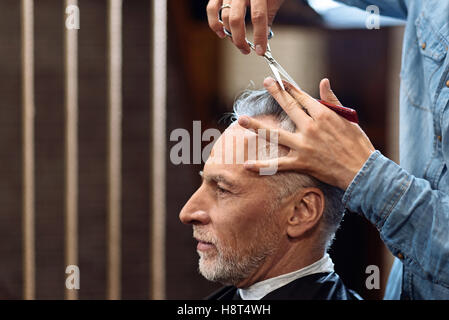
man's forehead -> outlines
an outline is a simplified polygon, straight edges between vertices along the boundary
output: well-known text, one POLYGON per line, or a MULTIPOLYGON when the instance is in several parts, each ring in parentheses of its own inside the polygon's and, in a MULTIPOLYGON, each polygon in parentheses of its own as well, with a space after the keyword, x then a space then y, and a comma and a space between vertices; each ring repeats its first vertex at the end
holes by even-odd
POLYGON ((218 164, 239 165, 243 164, 246 160, 254 160, 255 158, 251 157, 251 151, 255 151, 257 147, 257 135, 254 131, 245 129, 237 123, 234 123, 229 126, 217 140, 212 148, 210 156, 207 162, 213 162, 218 164))
MULTIPOLYGON (((257 160, 270 158, 278 156, 277 134, 273 131, 270 133, 265 130, 261 129, 257 131, 245 129, 236 122, 233 122, 223 133, 215 143, 212 149, 208 162, 212 161, 216 163, 242 165, 245 161, 252 160, 257 160), (265 138, 269 139, 271 143, 267 144, 265 138), (272 140, 276 137, 276 141, 272 140)), ((279 124, 277 122, 272 116, 261 116, 256 119, 268 127, 277 128, 279 124)))
POLYGON ((249 172, 243 168, 243 163, 248 160, 248 145, 257 140, 257 136, 254 131, 245 129, 236 122, 228 127, 214 144, 209 157, 204 166, 203 171, 204 177, 224 177, 226 181, 238 181, 243 177, 247 177, 251 175, 251 172, 249 172))
POLYGON ((229 126, 223 133, 220 137, 225 139, 227 136, 239 137, 243 138, 244 142, 247 144, 249 140, 256 139, 257 135, 255 131, 250 129, 247 129, 241 126, 236 122, 235 122, 229 126))
MULTIPOLYGON (((243 164, 249 160, 258 160, 271 158, 279 156, 277 143, 273 144, 268 144, 264 138, 264 133, 267 137, 267 132, 256 131, 245 129, 236 122, 227 128, 215 143, 212 149, 209 157, 204 166, 204 173, 208 175, 215 174, 222 172, 227 172, 237 179, 253 176, 255 173, 244 169, 243 164)), ((267 117, 258 117, 258 120, 269 127, 277 127, 277 124, 273 117, 265 116, 267 117)), ((268 138, 272 141, 272 135, 268 138)))
POLYGON ((232 124, 227 127, 223 133, 224 134, 242 134, 248 136, 248 137, 253 136, 255 135, 255 131, 246 129, 238 124, 238 122, 233 122, 232 124))

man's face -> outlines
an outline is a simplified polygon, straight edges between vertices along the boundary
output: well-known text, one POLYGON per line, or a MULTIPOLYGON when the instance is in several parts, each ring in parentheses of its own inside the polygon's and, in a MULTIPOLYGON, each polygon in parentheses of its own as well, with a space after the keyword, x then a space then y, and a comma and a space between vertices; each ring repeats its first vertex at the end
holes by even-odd
POLYGON ((200 272, 208 280, 237 285, 252 275, 265 262, 267 257, 272 255, 279 249, 281 238, 286 235, 282 227, 283 216, 282 211, 278 206, 277 190, 272 190, 266 178, 244 169, 242 163, 236 160, 241 156, 248 161, 248 143, 257 138, 255 134, 235 124, 227 129, 216 143, 202 173, 203 182, 201 186, 185 205, 180 214, 180 218, 183 223, 192 224, 194 236, 198 241, 197 250, 200 256, 199 266, 200 272), (232 163, 226 164, 222 160, 232 152, 232 163), (235 143, 244 136, 244 143, 235 143))

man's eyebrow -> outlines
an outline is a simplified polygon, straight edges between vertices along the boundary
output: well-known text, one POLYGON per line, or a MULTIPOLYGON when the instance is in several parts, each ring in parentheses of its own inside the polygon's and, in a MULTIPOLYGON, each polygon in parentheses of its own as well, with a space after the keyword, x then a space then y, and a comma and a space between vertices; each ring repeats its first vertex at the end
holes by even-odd
POLYGON ((220 174, 216 174, 204 175, 203 171, 199 171, 199 175, 201 176, 203 180, 210 181, 219 182, 227 185, 230 187, 235 187, 236 185, 233 181, 220 174))

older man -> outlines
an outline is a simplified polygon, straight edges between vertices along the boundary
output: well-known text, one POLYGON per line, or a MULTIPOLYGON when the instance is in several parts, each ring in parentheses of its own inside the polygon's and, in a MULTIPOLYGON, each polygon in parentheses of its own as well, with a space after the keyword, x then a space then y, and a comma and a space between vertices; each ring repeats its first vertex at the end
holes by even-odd
MULTIPOLYGON (((290 151, 258 139, 255 133, 233 122, 216 142, 201 174, 203 183, 180 212, 180 219, 183 223, 192 225, 194 238, 198 240, 199 271, 206 279, 227 285, 207 298, 220 300, 235 299, 254 300, 267 299, 360 299, 357 294, 346 288, 334 270, 334 266, 327 252, 342 219, 341 190, 322 183, 312 177, 292 172, 284 172, 271 175, 262 175, 243 169, 243 162, 257 157, 274 158, 290 151), (256 152, 250 152, 256 146, 256 152)), ((265 90, 245 92, 236 102, 234 108, 236 116, 245 115, 255 117, 270 127, 281 128, 294 132, 295 126, 275 100, 265 90)))

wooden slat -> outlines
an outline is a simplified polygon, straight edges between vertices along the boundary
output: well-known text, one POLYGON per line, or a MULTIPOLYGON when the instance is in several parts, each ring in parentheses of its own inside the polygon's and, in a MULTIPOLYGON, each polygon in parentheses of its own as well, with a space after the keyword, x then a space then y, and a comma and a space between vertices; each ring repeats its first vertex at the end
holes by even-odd
POLYGON ((34 57, 33 53, 34 49, 33 17, 34 13, 33 0, 22 0, 21 6, 22 32, 22 90, 23 112, 22 114, 23 128, 23 199, 23 284, 24 282, 23 293, 24 299, 35 299, 35 213, 34 198, 35 194, 34 173, 34 108, 34 57))
POLYGON ((109 124, 108 129, 108 175, 109 179, 108 202, 108 254, 107 277, 107 299, 120 299, 121 293, 121 286, 120 282, 121 276, 121 119, 122 97, 122 84, 121 80, 122 74, 122 0, 108 0, 108 37, 109 49, 108 82, 108 95, 109 109, 108 120, 109 124))
MULTIPOLYGON (((78 167, 78 88, 78 30, 75 29, 71 30, 65 28, 65 107, 66 111, 65 128, 65 159, 66 163, 65 168, 65 235, 65 265, 78 265, 78 167)), ((78 298, 78 291, 66 289, 65 294, 66 299, 74 300, 78 298)), ((64 9, 70 5, 77 5, 78 0, 66 0, 64 9)))
POLYGON ((155 299, 165 299, 165 216, 166 212, 165 201, 165 187, 166 183, 165 178, 166 132, 166 76, 167 72, 166 63, 167 39, 167 0, 154 0, 152 10, 152 22, 151 26, 153 43, 152 62, 152 87, 150 91, 152 93, 151 102, 151 143, 151 175, 152 193, 150 196, 152 208, 151 224, 150 228, 151 232, 150 246, 151 250, 151 255, 150 298, 155 299))

